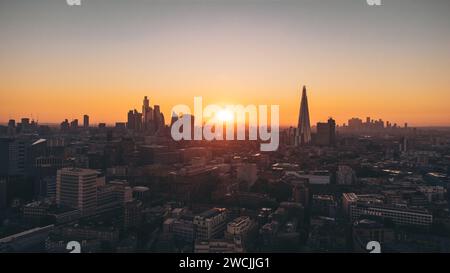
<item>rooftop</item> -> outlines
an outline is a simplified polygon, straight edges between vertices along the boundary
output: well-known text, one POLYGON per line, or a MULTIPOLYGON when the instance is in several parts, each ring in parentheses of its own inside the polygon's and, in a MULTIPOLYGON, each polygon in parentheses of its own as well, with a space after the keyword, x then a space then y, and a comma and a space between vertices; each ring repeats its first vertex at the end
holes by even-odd
POLYGON ((226 210, 223 208, 214 208, 209 210, 208 210, 198 215, 199 216, 205 218, 211 218, 218 215, 226 210))

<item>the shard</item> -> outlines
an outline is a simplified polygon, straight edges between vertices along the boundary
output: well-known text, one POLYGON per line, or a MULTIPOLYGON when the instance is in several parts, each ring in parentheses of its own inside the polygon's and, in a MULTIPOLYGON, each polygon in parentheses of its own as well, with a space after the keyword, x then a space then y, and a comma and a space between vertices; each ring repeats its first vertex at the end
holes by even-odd
POLYGON ((306 91, 306 87, 304 86, 303 86, 301 102, 297 129, 296 132, 296 138, 295 142, 296 146, 301 145, 307 144, 311 142, 311 131, 309 113, 308 103, 306 91))

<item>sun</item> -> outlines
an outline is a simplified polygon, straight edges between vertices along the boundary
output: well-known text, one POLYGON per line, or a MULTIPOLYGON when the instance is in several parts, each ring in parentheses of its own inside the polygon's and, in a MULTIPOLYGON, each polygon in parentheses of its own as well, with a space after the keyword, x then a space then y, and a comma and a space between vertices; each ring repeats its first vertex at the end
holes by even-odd
POLYGON ((228 110, 222 110, 218 112, 217 111, 216 118, 219 120, 225 122, 232 121, 234 118, 234 116, 232 112, 228 110))

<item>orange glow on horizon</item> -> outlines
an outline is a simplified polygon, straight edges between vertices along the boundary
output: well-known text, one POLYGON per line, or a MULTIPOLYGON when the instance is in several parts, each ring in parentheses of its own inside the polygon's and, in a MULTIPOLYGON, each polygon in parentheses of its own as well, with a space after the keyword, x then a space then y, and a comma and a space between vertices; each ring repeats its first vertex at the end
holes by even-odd
POLYGON ((203 104, 280 105, 280 126, 296 126, 299 114, 301 86, 307 87, 311 126, 332 116, 340 126, 352 117, 381 119, 402 125, 406 122, 411 126, 450 126, 450 50, 450 33, 447 1, 431 4, 419 1, 413 5, 391 2, 388 8, 377 8, 334 1, 249 1, 216 1, 142 1, 89 4, 81 8, 70 8, 63 4, 10 1, 2 5, 0 20, 0 122, 26 117, 33 118, 41 123, 61 123, 64 119, 81 121, 84 114, 90 115, 90 124, 125 122, 130 108, 141 112, 143 96, 148 96, 151 105, 160 104, 166 123, 170 122, 172 106, 183 103, 193 109, 193 97, 203 96, 203 104))
MULTIPOLYGON (((41 96, 25 96, 20 92, 13 92, 7 95, 2 89, 0 96, 3 105, 0 111, 0 122, 5 123, 10 119, 18 120, 23 117, 33 118, 41 123, 54 123, 58 124, 65 119, 77 119, 81 122, 83 114, 88 114, 92 125, 102 122, 109 124, 126 121, 128 110, 135 109, 141 111, 143 96, 148 95, 151 105, 159 104, 165 117, 166 123, 170 123, 171 109, 175 104, 185 104, 193 109, 193 99, 197 94, 205 93, 203 107, 208 104, 217 104, 221 106, 240 104, 245 106, 250 104, 261 105, 267 105, 276 104, 280 105, 280 126, 296 126, 299 112, 300 98, 300 90, 293 90, 271 98, 271 92, 267 91, 257 98, 252 93, 245 96, 239 94, 242 92, 215 92, 214 96, 207 92, 189 92, 175 99, 167 92, 160 91, 154 92, 139 91, 127 94, 116 89, 100 92, 76 92, 59 93, 51 90, 37 91, 41 96)), ((367 94, 351 101, 348 97, 341 97, 312 88, 308 88, 308 98, 311 121, 312 125, 320 121, 325 121, 332 116, 340 126, 354 116, 364 120, 369 116, 373 119, 382 119, 402 126, 406 121, 411 126, 443 126, 450 125, 450 111, 443 100, 439 104, 431 99, 420 99, 420 103, 412 98, 396 97, 394 92, 391 93, 392 102, 386 101, 378 96, 372 98, 367 94), (398 101, 403 101, 400 108, 398 101)), ((220 117, 225 121, 230 117, 224 113, 220 117)))

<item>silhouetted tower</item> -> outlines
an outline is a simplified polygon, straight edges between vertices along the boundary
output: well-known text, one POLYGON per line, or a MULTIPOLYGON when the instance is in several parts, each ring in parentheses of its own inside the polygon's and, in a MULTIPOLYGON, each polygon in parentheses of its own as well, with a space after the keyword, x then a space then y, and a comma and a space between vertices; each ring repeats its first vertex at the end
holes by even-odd
POLYGON ((145 96, 143 101, 142 110, 142 123, 144 130, 150 129, 151 126, 150 125, 153 120, 153 108, 151 107, 150 106, 149 100, 147 96, 145 96))
POLYGON ((308 103, 306 91, 306 87, 304 86, 303 86, 301 102, 297 129, 296 132, 296 142, 295 144, 296 146, 310 143, 311 139, 311 132, 310 121, 308 103))
POLYGON ((83 127, 85 128, 89 128, 89 117, 88 115, 84 115, 83 118, 83 127))

